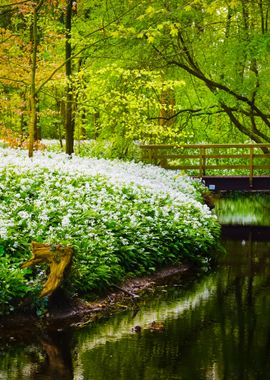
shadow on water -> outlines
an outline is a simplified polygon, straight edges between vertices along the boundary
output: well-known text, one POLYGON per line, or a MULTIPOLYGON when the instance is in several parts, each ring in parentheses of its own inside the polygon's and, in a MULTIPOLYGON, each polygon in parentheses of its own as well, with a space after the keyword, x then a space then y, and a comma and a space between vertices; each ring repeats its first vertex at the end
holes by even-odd
MULTIPOLYGON (((223 244, 227 253, 220 261, 218 268, 213 272, 202 277, 183 282, 177 281, 167 286, 159 286, 153 294, 149 294, 142 300, 137 309, 125 311, 100 322, 90 324, 74 331, 49 332, 38 335, 28 341, 23 340, 14 344, 10 343, 0 350, 0 379, 16 380, 23 379, 128 380, 168 380, 172 379, 187 380, 270 380, 270 224, 265 217, 261 227, 250 225, 228 225, 223 227, 223 244), (152 329, 152 321, 157 321, 160 328, 152 329)), ((268 212, 270 205, 270 197, 263 197, 261 213, 268 212)), ((220 204, 217 210, 220 215, 224 212, 220 204)), ((255 199, 249 198, 253 204, 255 199)), ((245 217, 247 221, 253 218, 245 217)))
POLYGON ((231 240, 226 237, 224 243, 229 253, 220 265, 217 271, 189 285, 188 289, 180 286, 159 289, 154 298, 147 300, 135 317, 130 313, 125 313, 95 326, 91 326, 75 334, 79 350, 74 361, 76 378, 81 379, 157 379, 231 379, 270 379, 270 321, 269 317, 270 307, 270 258, 269 253, 270 243, 247 240, 231 240), (150 326, 155 319, 164 324, 164 332, 152 332, 150 326), (143 328, 140 334, 131 333, 134 325, 139 325, 143 328))
POLYGON ((69 380, 74 379, 73 372, 71 350, 70 343, 71 341, 69 332, 46 332, 38 331, 36 328, 32 331, 26 331, 22 334, 17 333, 9 336, 9 340, 0 339, 0 380, 14 380, 47 380, 60 379, 69 380))

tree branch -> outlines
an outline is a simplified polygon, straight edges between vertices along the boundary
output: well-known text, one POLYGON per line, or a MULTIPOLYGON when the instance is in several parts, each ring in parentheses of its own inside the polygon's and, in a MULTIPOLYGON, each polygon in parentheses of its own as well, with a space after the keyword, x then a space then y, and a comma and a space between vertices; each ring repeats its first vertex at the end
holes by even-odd
MULTIPOLYGON (((187 108, 189 109, 184 109, 180 110, 174 114, 168 117, 164 116, 165 117, 158 116, 160 117, 152 117, 147 120, 166 120, 168 121, 174 118, 183 113, 187 113, 196 114, 195 116, 208 115, 216 114, 226 112, 223 110, 218 110, 214 112, 203 112, 205 108, 193 109, 187 108)), ((207 108, 211 108, 210 109, 217 107, 216 105, 212 106, 207 108)))
MULTIPOLYGON (((84 47, 70 57, 64 61, 57 67, 55 69, 44 82, 40 84, 36 91, 36 94, 38 94, 41 90, 53 77, 58 71, 66 65, 66 63, 72 60, 77 57, 84 51, 94 46, 101 41, 104 41, 104 37, 102 40, 95 41, 95 42, 91 44, 84 47)), ((109 37, 105 38, 108 39, 109 37)))
MULTIPOLYGON (((193 61, 191 56, 192 55, 188 54, 187 59, 189 63, 193 66, 191 67, 184 63, 177 60, 168 60, 166 56, 154 45, 152 45, 154 49, 165 61, 169 65, 174 65, 179 67, 205 83, 208 88, 214 93, 217 93, 218 90, 221 90, 238 100, 245 103, 255 111, 256 115, 262 119, 266 126, 270 128, 270 120, 268 120, 268 116, 257 107, 252 100, 248 99, 247 97, 239 94, 225 85, 221 83, 215 81, 207 77, 202 72, 193 61)), ((185 47, 182 53, 186 54, 186 49, 188 48, 184 45, 185 47)))
MULTIPOLYGON (((270 143, 270 138, 266 135, 260 132, 259 135, 253 131, 244 126, 235 116, 233 113, 233 112, 226 104, 222 103, 221 104, 221 105, 225 112, 226 112, 230 119, 237 128, 243 133, 248 136, 257 143, 262 143, 261 139, 258 137, 260 137, 266 141, 266 142, 270 143)), ((268 153, 268 149, 267 148, 267 152, 264 153, 268 153)))
MULTIPOLYGON (((193 109, 189 108, 180 110, 174 114, 168 117, 154 117, 147 119, 150 120, 159 120, 163 119, 164 120, 168 120, 168 121, 178 116, 179 114, 186 113, 194 114, 194 116, 213 115, 223 113, 227 113, 224 109, 211 112, 207 112, 207 109, 212 109, 218 107, 217 105, 216 105, 205 108, 193 109)), ((228 107, 229 110, 233 112, 237 112, 246 116, 251 117, 253 116, 258 117, 258 115, 251 112, 250 112, 232 107, 228 107)), ((269 115, 265 115, 269 118, 270 118, 270 113, 269 115)))
POLYGON ((3 5, 0 5, 0 9, 3 8, 7 8, 11 7, 9 8, 15 7, 19 5, 22 5, 23 4, 32 2, 32 0, 25 0, 15 3, 3 5))
MULTIPOLYGON (((101 40, 95 41, 95 42, 80 49, 77 53, 73 54, 72 55, 72 56, 60 64, 49 76, 38 88, 36 92, 37 93, 48 83, 59 70, 65 66, 68 61, 72 60, 77 57, 83 52, 89 48, 95 45, 101 41, 105 41, 103 40, 108 39, 111 37, 106 37, 101 40)), ((126 12, 125 12, 120 16, 116 18, 104 26, 104 25, 101 27, 89 33, 85 36, 83 37, 89 37, 103 30, 109 26, 120 20, 121 18, 132 11, 138 6, 142 3, 138 3, 133 7, 126 12)), ((74 50, 75 46, 73 49, 74 50)))
POLYGON ((265 124, 270 128, 270 122, 268 119, 267 115, 262 112, 252 101, 245 96, 239 94, 234 91, 228 87, 211 79, 206 77, 201 71, 195 71, 195 70, 180 62, 176 61, 171 61, 167 64, 175 65, 182 68, 183 69, 204 82, 211 91, 215 93, 219 90, 221 90, 232 96, 238 100, 244 102, 256 111, 257 116, 261 117, 265 124))
POLYGON ((3 80, 17 83, 21 83, 25 85, 26 85, 26 82, 22 80, 18 80, 13 78, 1 77, 0 76, 0 80, 3 80))

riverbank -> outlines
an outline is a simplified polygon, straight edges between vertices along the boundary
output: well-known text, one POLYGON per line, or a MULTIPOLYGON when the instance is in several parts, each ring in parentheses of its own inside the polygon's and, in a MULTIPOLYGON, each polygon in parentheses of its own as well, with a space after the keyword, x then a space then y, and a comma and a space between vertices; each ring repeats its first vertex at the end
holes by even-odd
POLYGON ((71 327, 81 327, 88 323, 95 322, 101 319, 112 315, 124 309, 133 308, 137 309, 143 300, 144 295, 155 291, 156 287, 160 285, 167 285, 176 281, 182 281, 193 276, 196 271, 193 266, 181 264, 167 267, 161 269, 154 274, 130 279, 119 286, 114 286, 103 295, 97 298, 93 301, 87 301, 77 297, 72 299, 66 297, 62 291, 57 291, 51 298, 47 309, 44 315, 38 316, 34 313, 16 313, 12 315, 0 317, 0 339, 14 337, 11 339, 17 339, 23 336, 35 333, 44 329, 60 330, 71 327))
POLYGON ((49 260, 58 265, 64 252, 72 252, 70 268, 63 281, 62 286, 71 299, 78 298, 83 299, 92 294, 102 294, 114 284, 120 284, 127 279, 153 274, 160 268, 180 263, 186 263, 204 268, 209 267, 214 257, 214 252, 220 233, 220 227, 216 217, 204 201, 206 188, 199 182, 177 172, 173 172, 149 165, 74 157, 70 160, 63 154, 56 154, 45 152, 36 152, 34 159, 29 159, 26 152, 7 149, 1 151, 0 174, 0 254, 1 258, 0 271, 0 315, 32 310, 38 315, 43 315, 52 299, 40 295, 50 295, 54 289, 43 288, 48 282, 48 269, 38 260, 34 260, 35 268, 29 268, 27 263, 31 254, 31 249, 40 245, 46 248, 49 260))
POLYGON ((236 378, 245 375, 245 379, 258 378, 266 378, 269 371, 269 361, 263 359, 269 356, 269 346, 267 342, 269 326, 269 250, 269 223, 259 215, 266 214, 270 203, 263 197, 252 197, 248 206, 241 197, 236 199, 239 209, 243 213, 243 204, 246 208, 241 225, 233 225, 235 208, 228 207, 231 201, 224 198, 217 208, 226 210, 233 215, 229 226, 222 227, 221 242, 227 254, 223 256, 219 255, 218 265, 211 271, 200 276, 194 267, 183 268, 174 266, 165 268, 165 272, 132 279, 120 285, 124 289, 141 297, 136 298, 116 289, 92 302, 82 303, 74 299, 73 305, 66 305, 64 314, 57 308, 41 318, 24 316, 20 323, 11 316, 5 316, 6 328, 0 326, 0 377, 12 379, 53 378, 76 380, 83 379, 119 379, 119 373, 125 379, 131 377, 135 379, 178 378, 182 376, 192 379, 225 376, 236 378), (250 225, 251 217, 255 213, 263 225, 250 225), (156 320, 156 329, 151 328, 156 320))

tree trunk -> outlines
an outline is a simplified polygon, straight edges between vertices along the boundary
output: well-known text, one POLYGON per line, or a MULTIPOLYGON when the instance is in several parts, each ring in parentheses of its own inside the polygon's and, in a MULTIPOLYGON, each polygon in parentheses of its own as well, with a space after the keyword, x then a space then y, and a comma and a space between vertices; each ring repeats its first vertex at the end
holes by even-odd
POLYGON ((30 104, 30 111, 29 134, 29 139, 28 152, 29 158, 33 156, 34 137, 36 126, 37 121, 36 112, 37 105, 36 90, 36 77, 37 45, 37 7, 35 6, 33 11, 32 34, 32 60, 31 77, 31 81, 30 104))
POLYGON ((32 57, 31 78, 30 101, 30 110, 29 133, 28 156, 31 157, 33 156, 33 149, 34 145, 35 133, 37 130, 37 100, 36 81, 37 59, 38 37, 38 27, 37 23, 38 19, 38 14, 39 10, 43 4, 44 0, 40 0, 38 4, 34 6, 33 10, 32 33, 32 57))
POLYGON ((73 251, 72 247, 68 246, 56 245, 45 244, 36 242, 32 242, 32 258, 21 265, 21 268, 26 268, 42 263, 48 263, 50 268, 50 272, 47 280, 40 294, 41 297, 47 296, 52 294, 60 285, 64 275, 65 270, 69 265, 71 261, 73 251))
POLYGON ((71 39, 72 12, 72 0, 67 0, 66 15, 66 43, 65 47, 66 57, 66 77, 67 81, 66 92, 66 98, 65 121, 66 143, 66 154, 71 155, 74 151, 74 127, 73 106, 72 83, 71 84, 72 66, 72 62, 71 58, 72 54, 71 39))

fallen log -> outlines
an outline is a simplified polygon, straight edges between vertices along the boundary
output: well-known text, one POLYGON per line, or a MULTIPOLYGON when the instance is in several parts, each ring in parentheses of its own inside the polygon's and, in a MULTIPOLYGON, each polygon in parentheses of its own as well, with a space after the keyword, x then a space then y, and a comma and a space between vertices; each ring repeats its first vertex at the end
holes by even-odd
POLYGON ((64 246, 59 244, 55 245, 51 244, 45 244, 36 242, 32 242, 32 258, 21 265, 22 268, 27 268, 41 263, 45 263, 49 264, 50 273, 46 282, 40 294, 41 297, 47 296, 53 293, 60 285, 64 275, 65 270, 71 261, 73 251, 72 247, 68 246, 64 246))

